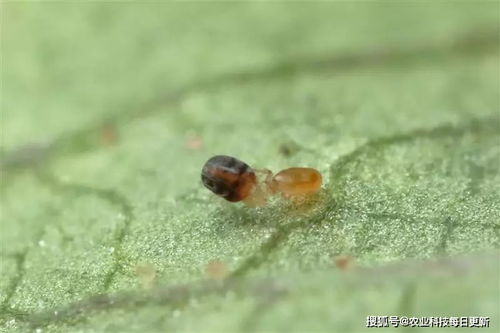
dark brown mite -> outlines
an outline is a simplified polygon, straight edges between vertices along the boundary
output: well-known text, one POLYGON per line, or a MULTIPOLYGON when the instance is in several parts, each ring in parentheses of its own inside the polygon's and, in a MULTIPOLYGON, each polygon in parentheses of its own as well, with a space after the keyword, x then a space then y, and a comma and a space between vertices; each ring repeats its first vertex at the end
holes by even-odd
POLYGON ((252 193, 257 182, 256 175, 250 166, 243 162, 233 157, 222 155, 216 155, 209 159, 202 168, 201 178, 204 185, 214 193, 231 202, 237 202, 245 199, 252 193))

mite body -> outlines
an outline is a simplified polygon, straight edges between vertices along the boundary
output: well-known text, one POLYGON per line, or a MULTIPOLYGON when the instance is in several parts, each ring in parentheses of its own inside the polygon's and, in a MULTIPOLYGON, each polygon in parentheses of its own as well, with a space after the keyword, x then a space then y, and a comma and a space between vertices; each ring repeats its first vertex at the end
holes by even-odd
POLYGON ((321 174, 317 170, 310 168, 298 168, 296 167, 283 170, 273 176, 271 171, 267 170, 254 170, 245 163, 233 157, 222 155, 218 155, 209 159, 203 167, 201 176, 203 184, 214 193, 229 201, 234 202, 243 201, 249 205, 254 206, 259 206, 264 204, 268 196, 274 194, 280 194, 287 198, 296 197, 304 197, 315 193, 320 189, 322 182, 321 174), (265 179, 261 180, 257 177, 256 173, 261 173, 265 175, 265 179))
POLYGON ((222 155, 218 155, 209 159, 205 164, 202 170, 201 178, 204 185, 214 193, 229 201, 234 202, 240 201, 246 198, 253 192, 257 182, 256 176, 253 170, 245 163, 233 157, 222 155))
POLYGON ((317 170, 310 168, 301 168, 295 167, 283 170, 276 174, 271 180, 269 184, 270 187, 273 192, 278 192, 286 196, 301 196, 311 194, 316 192, 320 189, 322 182, 321 174, 317 170))

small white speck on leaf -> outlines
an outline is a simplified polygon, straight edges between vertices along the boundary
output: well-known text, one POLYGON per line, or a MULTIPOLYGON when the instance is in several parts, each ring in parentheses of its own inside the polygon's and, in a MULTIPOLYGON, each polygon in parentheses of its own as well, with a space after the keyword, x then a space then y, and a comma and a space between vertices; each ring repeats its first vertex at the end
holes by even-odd
POLYGON ((13 320, 9 320, 7 323, 7 326, 11 328, 15 327, 16 323, 16 320, 15 319, 11 319, 13 320))

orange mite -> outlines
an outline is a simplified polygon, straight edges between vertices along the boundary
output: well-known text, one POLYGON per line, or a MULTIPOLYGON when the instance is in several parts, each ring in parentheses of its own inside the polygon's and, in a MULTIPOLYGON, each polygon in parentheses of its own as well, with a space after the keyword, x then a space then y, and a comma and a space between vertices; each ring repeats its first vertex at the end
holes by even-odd
POLYGON ((269 186, 272 191, 281 193, 287 196, 308 195, 317 192, 321 186, 322 182, 322 176, 317 170, 310 168, 303 168, 295 167, 283 170, 276 174, 268 183, 269 186))
POLYGON ((233 157, 222 155, 218 155, 209 159, 202 168, 201 178, 204 185, 214 193, 229 201, 234 202, 243 201, 252 205, 260 205, 264 203, 267 196, 278 193, 286 197, 306 196, 315 193, 320 189, 322 182, 321 174, 317 170, 310 168, 300 168, 296 167, 283 170, 273 176, 270 170, 254 170, 245 163, 233 157), (260 172, 267 174, 265 180, 259 181, 256 173, 260 172))

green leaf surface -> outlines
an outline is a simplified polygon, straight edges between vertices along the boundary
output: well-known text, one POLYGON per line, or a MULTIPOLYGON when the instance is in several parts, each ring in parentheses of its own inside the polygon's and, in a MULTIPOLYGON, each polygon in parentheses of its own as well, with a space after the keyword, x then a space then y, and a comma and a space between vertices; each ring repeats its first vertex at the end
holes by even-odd
POLYGON ((2 100, 2 156, 0 330, 8 332, 365 332, 367 315, 490 317, 490 332, 499 331, 500 160, 499 3, 492 1, 463 2, 173 3, 104 2, 100 3, 2 3, 2 100), (302 205, 277 197, 259 209, 228 203, 206 190, 200 182, 200 168, 214 154, 234 155, 254 167, 277 171, 293 166, 316 167, 324 176, 321 192, 302 205))

